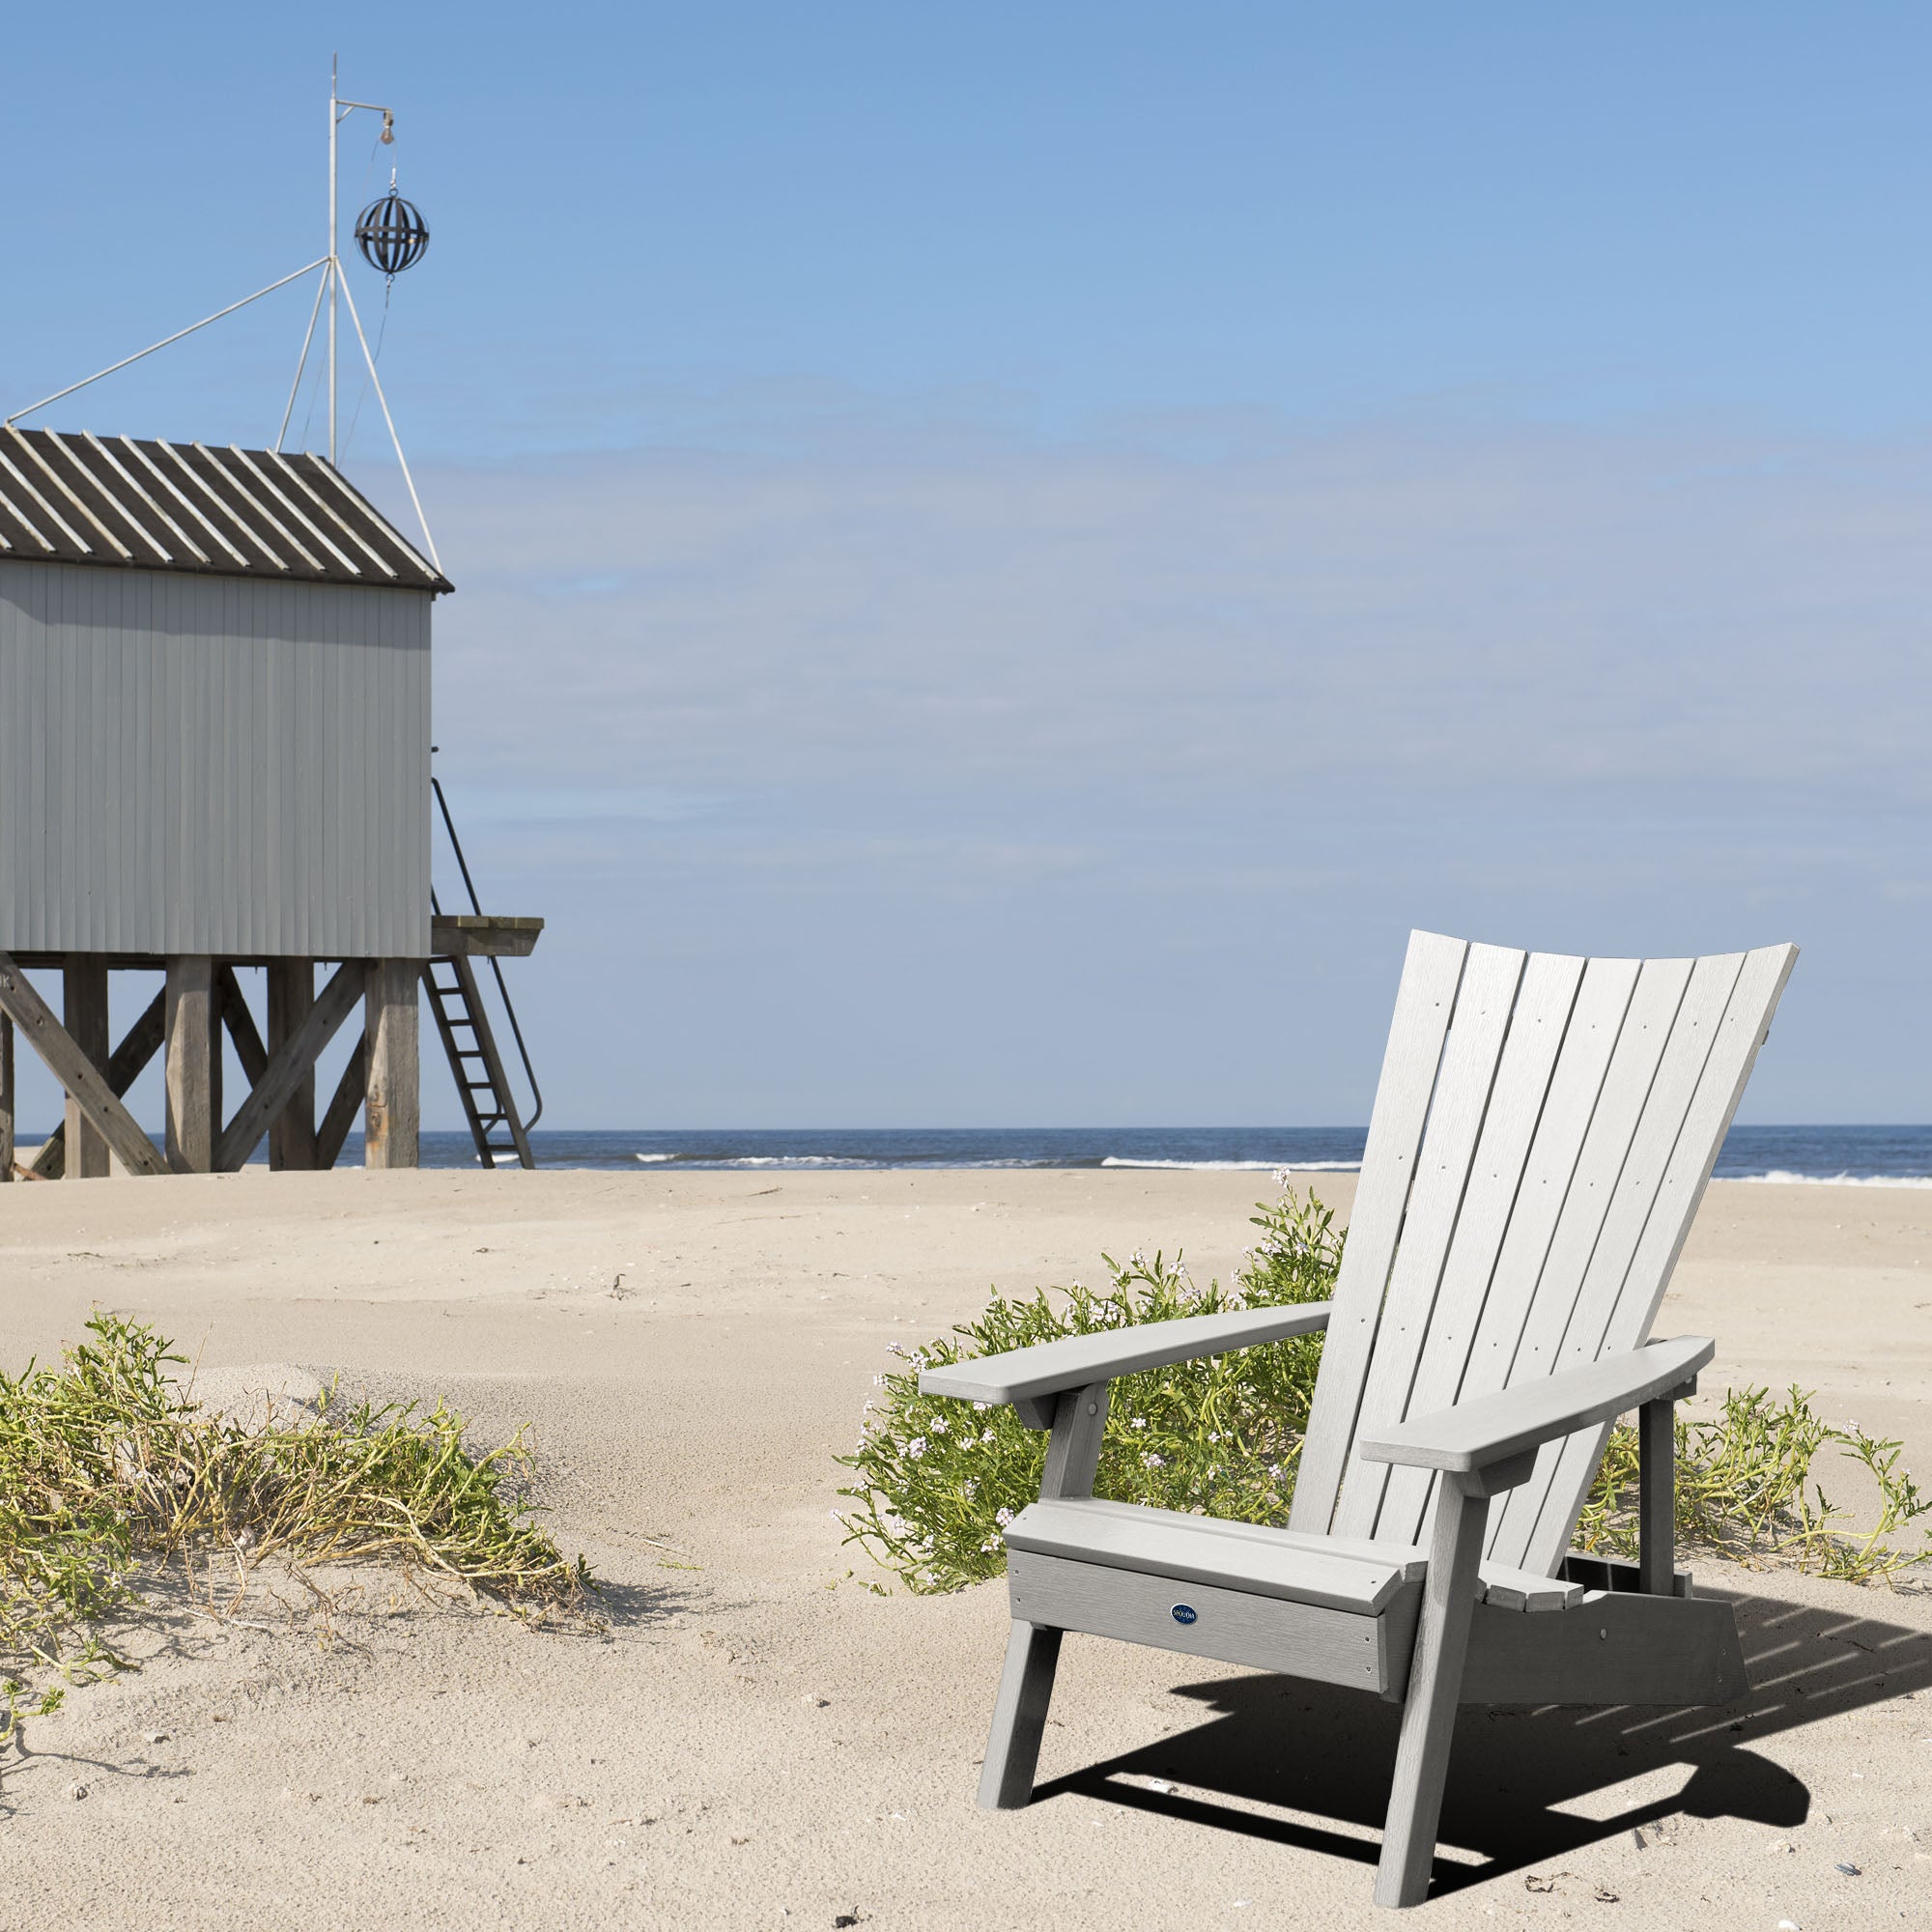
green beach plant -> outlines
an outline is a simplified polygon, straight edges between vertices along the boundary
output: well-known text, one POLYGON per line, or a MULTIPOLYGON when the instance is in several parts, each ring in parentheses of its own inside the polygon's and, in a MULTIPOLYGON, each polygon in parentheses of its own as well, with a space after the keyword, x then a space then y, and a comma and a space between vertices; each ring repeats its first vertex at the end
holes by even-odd
MULTIPOLYGON (((1228 1288, 1194 1284, 1182 1260, 1135 1254, 1123 1264, 1103 1256, 1109 1285, 995 1295, 980 1318, 913 1350, 893 1345, 903 1366, 877 1377, 855 1453, 837 1460, 854 1472, 839 1520, 848 1534, 917 1593, 947 1591, 1004 1573, 1003 1526, 1037 1494, 1046 1437, 1020 1425, 1013 1409, 921 1396, 920 1370, 1073 1335, 1188 1315, 1327 1299, 1339 1266, 1345 1236, 1313 1193, 1297 1198, 1281 1174, 1282 1196, 1250 1218, 1262 1232, 1228 1288)), ((1714 1416, 1677 1419, 1676 1533, 1683 1546, 1753 1566, 1774 1559, 1851 1582, 1891 1579, 1932 1557, 1931 1500, 1900 1466, 1901 1444, 1824 1422, 1796 1386, 1779 1403, 1761 1387, 1729 1392, 1714 1416), (1833 1526, 1850 1520, 1813 1479, 1814 1463, 1829 1445, 1865 1470, 1878 1492, 1877 1515, 1861 1533, 1833 1526), (1917 1524, 1922 1536, 1917 1550, 1892 1542, 1917 1524)), ((1285 1523, 1322 1345, 1317 1335, 1122 1378, 1115 1383, 1094 1492, 1102 1497, 1267 1524, 1285 1523)), ((1578 1524, 1576 1547, 1613 1555, 1636 1552, 1636 1431, 1619 1425, 1578 1524)))
MULTIPOLYGON (((1330 1209, 1285 1190, 1251 1218, 1262 1231, 1231 1288, 1194 1282, 1182 1258, 1135 1253, 1123 1264, 1103 1256, 1109 1285, 995 1296, 980 1319, 916 1350, 893 1349, 906 1366, 876 1378, 883 1399, 869 1403, 856 1453, 838 1459, 858 1474, 840 1492, 853 1506, 841 1519, 851 1540, 867 1546, 916 1592, 943 1591, 1004 1573, 1003 1526, 1037 1493, 1046 1437, 1022 1427, 1012 1409, 923 1397, 916 1387, 921 1369, 1060 1338, 1185 1316, 1321 1300, 1329 1294, 1342 1247, 1330 1209)), ((1321 1349, 1320 1335, 1123 1377, 1115 1386, 1095 1485, 1099 1496, 1264 1522, 1284 1521, 1321 1349)))
MULTIPOLYGON (((1749 1566, 1778 1556, 1806 1571, 1856 1583, 1890 1578, 1932 1558, 1932 1529, 1918 1551, 1901 1549, 1890 1540, 1932 1513, 1932 1500, 1900 1466, 1901 1443, 1870 1436, 1852 1423, 1835 1428, 1814 1412, 1812 1392, 1791 1385, 1780 1402, 1762 1386, 1726 1391, 1721 1408, 1712 1417, 1677 1417, 1675 1512, 1679 1542, 1749 1566), (1877 1509, 1863 1533, 1832 1528, 1852 1519, 1852 1512, 1832 1503, 1812 1471, 1827 1445, 1865 1470, 1877 1494, 1877 1509)), ((1572 1539, 1577 1548, 1634 1557, 1638 1544, 1638 1447, 1635 1428, 1622 1423, 1613 1430, 1603 1465, 1572 1539)))
POLYGON ((121 1664, 102 1630, 147 1605, 146 1580, 172 1563, 204 1589, 218 1583, 231 1609, 265 1558, 279 1558, 299 1573, 324 1564, 390 1564, 427 1593, 440 1587, 535 1621, 583 1618, 595 1582, 582 1557, 570 1562, 534 1520, 526 1490, 532 1462, 525 1432, 481 1456, 464 1447, 464 1419, 446 1405, 372 1405, 325 1390, 313 1418, 239 1421, 208 1410, 169 1370, 185 1364, 149 1325, 99 1313, 88 1321, 89 1340, 66 1349, 59 1369, 31 1367, 15 1378, 0 1375, 0 1743, 5 1741, 28 1677, 51 1672, 75 1680, 121 1664))

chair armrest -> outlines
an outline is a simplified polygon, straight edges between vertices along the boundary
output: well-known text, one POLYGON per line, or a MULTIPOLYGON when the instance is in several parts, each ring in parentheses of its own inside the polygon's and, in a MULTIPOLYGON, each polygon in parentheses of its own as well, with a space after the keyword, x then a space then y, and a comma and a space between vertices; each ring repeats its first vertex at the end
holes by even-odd
POLYGON ((1716 1344, 1708 1338, 1689 1337, 1662 1341, 1375 1431, 1359 1440, 1359 1452, 1365 1459, 1468 1474, 1524 1454, 1591 1424, 1605 1422, 1662 1396, 1690 1392, 1697 1372, 1713 1358, 1716 1344))
POLYGON ((1326 1327, 1332 1304, 1321 1302, 1189 1317, 1067 1337, 1029 1348, 924 1370, 918 1382, 922 1393, 997 1404, 1019 1404, 1142 1371, 1306 1334, 1326 1327))

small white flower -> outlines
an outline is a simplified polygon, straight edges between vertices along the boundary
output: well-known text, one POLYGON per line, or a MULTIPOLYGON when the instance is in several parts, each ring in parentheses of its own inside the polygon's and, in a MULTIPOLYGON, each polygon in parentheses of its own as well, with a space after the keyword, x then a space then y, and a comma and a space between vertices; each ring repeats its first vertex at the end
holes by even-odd
POLYGON ((1013 1520, 1014 1513, 1010 1508, 1002 1507, 996 1514, 996 1522, 1003 1528, 1013 1520))
POLYGON ((974 1410, 983 1412, 991 1406, 988 1403, 976 1401, 973 1405, 974 1410))
POLYGON ((1157 1469, 1165 1466, 1164 1459, 1154 1453, 1147 1453, 1142 1458, 1144 1465, 1150 1469, 1157 1469))
POLYGON ((922 1457, 926 1446, 926 1440, 923 1435, 911 1439, 907 1446, 907 1455, 909 1459, 916 1460, 922 1457))
POLYGON ((935 1418, 930 1426, 933 1434, 943 1435, 950 1432, 950 1422, 943 1416, 935 1418))
POLYGON ((1148 1426, 1146 1418, 1135 1418, 1130 1426, 1136 1430, 1145 1430, 1148 1426))
POLYGON ((993 1430, 987 1429, 981 1435, 979 1439, 981 1446, 992 1446, 996 1439, 993 1430))

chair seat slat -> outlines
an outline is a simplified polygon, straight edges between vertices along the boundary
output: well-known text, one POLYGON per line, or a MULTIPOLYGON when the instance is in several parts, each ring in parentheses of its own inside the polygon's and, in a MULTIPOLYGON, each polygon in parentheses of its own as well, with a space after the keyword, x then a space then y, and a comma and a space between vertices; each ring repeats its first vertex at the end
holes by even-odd
POLYGON ((1006 1529, 1008 1549, 1058 1556, 1370 1615, 1381 1612, 1403 1588, 1418 1579, 1426 1566, 1414 1548, 1366 1555, 1343 1552, 1330 1539, 1285 1530, 1264 1531, 1254 1525, 1231 1525, 1221 1520, 1132 1506, 1112 1513, 1081 1500, 1043 1500, 1027 1506, 1006 1529))
MULTIPOLYGON (((1200 1584, 1372 1615, 1378 1614, 1427 1572, 1426 1552, 1418 1546, 1303 1534, 1286 1529, 1091 1498, 1065 1498, 1036 1501, 1015 1518, 1005 1535, 1009 1550, 1052 1556, 1200 1584)), ((1503 1607, 1537 1612, 1568 1608, 1582 1600, 1583 1585, 1487 1563, 1478 1573, 1484 1597, 1503 1607)))

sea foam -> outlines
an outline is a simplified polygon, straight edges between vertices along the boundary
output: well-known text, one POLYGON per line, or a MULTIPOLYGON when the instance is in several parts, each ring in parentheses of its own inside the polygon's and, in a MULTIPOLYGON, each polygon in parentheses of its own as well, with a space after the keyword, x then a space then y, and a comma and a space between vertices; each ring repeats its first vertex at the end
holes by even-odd
POLYGON ((1762 1174, 1716 1178, 1760 1184, 1787 1184, 1932 1189, 1932 1176, 1860 1176, 1844 1173, 1832 1176, 1806 1175, 1785 1170, 1772 1170, 1762 1174))
POLYGON ((1233 1160, 1196 1160, 1130 1157, 1108 1155, 1097 1163, 1101 1168, 1208 1171, 1270 1172, 1283 1169, 1294 1172, 1357 1172, 1360 1167, 1360 1161, 1233 1160))

